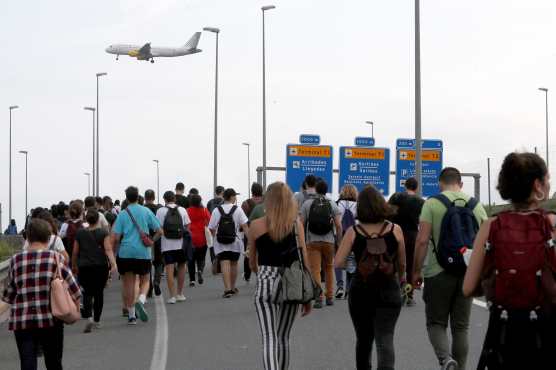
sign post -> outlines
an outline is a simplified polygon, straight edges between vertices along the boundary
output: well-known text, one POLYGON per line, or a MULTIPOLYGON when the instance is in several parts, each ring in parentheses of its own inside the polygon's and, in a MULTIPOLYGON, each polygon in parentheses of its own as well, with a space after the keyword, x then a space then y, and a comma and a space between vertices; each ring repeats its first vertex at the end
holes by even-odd
MULTIPOLYGON (((310 174, 323 179, 328 184, 330 194, 333 190, 333 150, 332 146, 299 144, 288 144, 286 150, 286 183, 294 192, 300 189, 305 177, 310 174)), ((306 137, 314 137, 308 141, 319 143, 320 137, 313 135, 302 135, 301 139, 302 143, 306 137), (314 140, 316 136, 317 140, 314 140)))
MULTIPOLYGON (((422 140, 422 184, 419 184, 422 190, 423 196, 429 197, 440 192, 438 180, 443 164, 443 144, 441 140, 422 140)), ((416 148, 414 139, 398 139, 396 143, 396 191, 400 192, 404 190, 405 180, 416 175, 416 148)))
POLYGON ((345 184, 352 184, 360 191, 366 186, 372 184, 385 196, 389 194, 390 156, 390 149, 386 148, 360 147, 340 147, 339 185, 341 189, 345 184))

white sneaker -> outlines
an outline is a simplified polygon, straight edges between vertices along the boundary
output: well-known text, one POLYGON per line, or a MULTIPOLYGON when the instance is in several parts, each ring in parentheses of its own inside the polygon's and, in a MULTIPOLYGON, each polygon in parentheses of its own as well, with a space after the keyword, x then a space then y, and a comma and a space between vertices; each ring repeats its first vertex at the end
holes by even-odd
POLYGON ((176 304, 176 297, 173 297, 169 299, 167 301, 168 304, 176 304))
POLYGON ((458 364, 454 359, 448 358, 442 365, 441 370, 457 370, 458 368, 458 364))
POLYGON ((184 302, 186 301, 186 297, 182 294, 178 295, 177 295, 175 299, 175 301, 180 302, 184 302))

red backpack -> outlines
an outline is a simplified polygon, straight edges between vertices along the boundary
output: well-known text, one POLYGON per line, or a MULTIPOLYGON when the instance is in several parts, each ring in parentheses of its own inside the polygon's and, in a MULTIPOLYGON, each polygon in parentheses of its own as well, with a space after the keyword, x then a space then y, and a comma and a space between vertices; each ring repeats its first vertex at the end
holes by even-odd
POLYGON ((484 276, 486 276, 485 291, 487 300, 503 310, 534 310, 556 304, 556 283, 553 275, 556 270, 556 255, 552 233, 553 226, 543 209, 526 213, 510 211, 500 213, 491 225, 485 260, 484 276))

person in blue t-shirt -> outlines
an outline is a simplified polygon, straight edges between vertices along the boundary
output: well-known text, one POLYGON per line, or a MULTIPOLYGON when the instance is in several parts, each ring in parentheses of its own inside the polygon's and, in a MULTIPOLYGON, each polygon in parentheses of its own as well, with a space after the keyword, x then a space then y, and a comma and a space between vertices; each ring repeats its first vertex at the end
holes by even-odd
POLYGON ((149 275, 151 268, 151 248, 146 246, 143 242, 139 230, 149 236, 149 231, 155 232, 155 239, 159 238, 162 234, 161 224, 148 208, 138 204, 139 192, 136 187, 130 186, 125 190, 128 206, 118 216, 112 228, 114 249, 118 251, 116 260, 119 273, 122 277, 123 284, 122 289, 124 303, 128 316, 128 322, 131 326, 136 324, 136 311, 142 321, 149 321, 144 306, 150 283, 149 275), (137 277, 139 276, 140 288, 139 296, 136 302, 135 285, 137 277))

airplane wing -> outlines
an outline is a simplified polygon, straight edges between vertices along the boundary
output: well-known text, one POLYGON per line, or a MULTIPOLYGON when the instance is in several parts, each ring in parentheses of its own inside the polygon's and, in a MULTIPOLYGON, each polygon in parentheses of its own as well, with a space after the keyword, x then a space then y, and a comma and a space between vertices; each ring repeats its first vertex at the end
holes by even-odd
POLYGON ((139 54, 143 56, 150 57, 151 55, 151 45, 150 43, 146 43, 145 45, 141 47, 138 51, 139 54))

